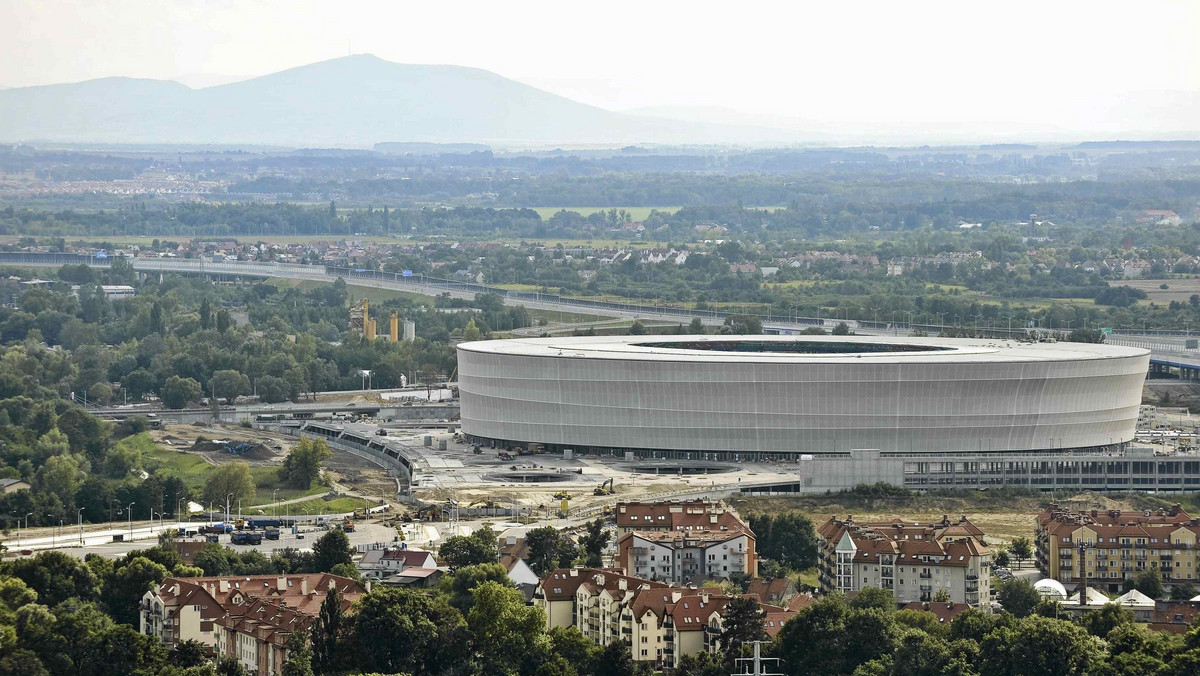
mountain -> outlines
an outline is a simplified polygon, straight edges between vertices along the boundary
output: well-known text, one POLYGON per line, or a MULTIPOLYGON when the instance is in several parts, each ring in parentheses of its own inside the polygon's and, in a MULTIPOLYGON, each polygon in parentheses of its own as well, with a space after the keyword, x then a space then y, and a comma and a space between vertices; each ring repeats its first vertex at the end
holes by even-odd
POLYGON ((136 143, 190 143, 319 146, 371 146, 378 142, 465 142, 512 145, 667 143, 753 140, 764 135, 757 129, 746 135, 719 125, 689 124, 613 112, 558 96, 483 70, 457 66, 396 64, 365 54, 325 61, 235 83, 197 89, 172 81, 108 78, 77 83, 18 88, 0 92, 0 141, 30 141, 136 143))

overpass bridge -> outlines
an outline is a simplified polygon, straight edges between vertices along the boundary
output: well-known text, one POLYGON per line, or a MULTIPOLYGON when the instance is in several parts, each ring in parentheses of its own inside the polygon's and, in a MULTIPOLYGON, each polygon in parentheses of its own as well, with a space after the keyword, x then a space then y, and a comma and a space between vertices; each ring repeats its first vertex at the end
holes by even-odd
MULTIPOLYGON (((151 258, 124 258, 140 273, 195 274, 209 276, 281 278, 330 282, 341 277, 348 285, 386 289, 429 296, 446 295, 454 298, 473 299, 479 292, 499 295, 505 304, 547 311, 597 315, 625 319, 652 319, 670 322, 686 323, 697 317, 706 325, 721 325, 728 316, 754 313, 725 312, 684 308, 663 304, 647 305, 595 300, 508 289, 484 284, 362 268, 241 261, 216 261, 211 259, 151 258)), ((1168 370, 1175 369, 1190 379, 1200 378, 1200 350, 1188 349, 1190 331, 1145 331, 1117 330, 1106 341, 1114 344, 1144 347, 1152 351, 1152 364, 1168 370)), ((797 333, 812 326, 830 330, 842 321, 858 333, 907 335, 919 330, 934 336, 948 326, 943 324, 873 321, 769 314, 758 316, 766 333, 797 333)), ((80 254, 0 252, 0 265, 53 268, 83 264, 100 268, 110 268, 114 258, 80 254)), ((1026 339, 1033 329, 991 327, 989 333, 1026 339)), ((1039 336, 1064 338, 1068 331, 1061 329, 1036 329, 1039 336)))

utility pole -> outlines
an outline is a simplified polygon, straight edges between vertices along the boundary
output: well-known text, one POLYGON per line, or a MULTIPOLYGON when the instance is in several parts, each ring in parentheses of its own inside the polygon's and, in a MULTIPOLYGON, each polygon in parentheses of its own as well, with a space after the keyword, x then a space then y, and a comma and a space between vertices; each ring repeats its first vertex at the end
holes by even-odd
POLYGON ((761 657, 761 641, 753 641, 753 656, 746 658, 736 658, 734 663, 747 663, 751 670, 734 674, 730 676, 739 676, 746 674, 753 676, 783 676, 781 674, 764 671, 763 667, 765 662, 773 663, 776 668, 779 661, 778 658, 767 658, 761 657))

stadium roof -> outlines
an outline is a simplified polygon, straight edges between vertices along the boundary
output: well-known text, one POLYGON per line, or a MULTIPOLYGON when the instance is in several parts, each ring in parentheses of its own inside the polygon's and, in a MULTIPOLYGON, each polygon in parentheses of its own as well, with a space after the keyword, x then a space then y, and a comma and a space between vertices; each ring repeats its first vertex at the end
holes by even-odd
POLYGON ((790 335, 733 336, 727 335, 643 336, 564 337, 478 341, 458 344, 457 349, 474 352, 519 356, 599 359, 736 363, 817 364, 886 363, 900 364, 923 363, 999 363, 1096 360, 1145 356, 1150 352, 1146 349, 1102 344, 1062 342, 1025 342, 1013 340, 922 337, 790 335))

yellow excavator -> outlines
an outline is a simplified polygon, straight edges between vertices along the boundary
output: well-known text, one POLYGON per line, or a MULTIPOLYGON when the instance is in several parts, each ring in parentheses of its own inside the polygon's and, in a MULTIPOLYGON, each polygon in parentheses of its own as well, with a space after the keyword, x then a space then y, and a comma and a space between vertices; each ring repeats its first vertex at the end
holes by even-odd
POLYGON ((605 496, 614 494, 614 484, 613 486, 614 479, 610 477, 604 482, 594 489, 593 495, 598 496, 605 496))

